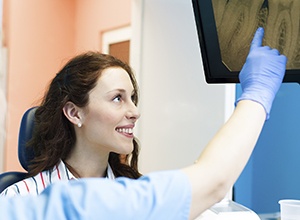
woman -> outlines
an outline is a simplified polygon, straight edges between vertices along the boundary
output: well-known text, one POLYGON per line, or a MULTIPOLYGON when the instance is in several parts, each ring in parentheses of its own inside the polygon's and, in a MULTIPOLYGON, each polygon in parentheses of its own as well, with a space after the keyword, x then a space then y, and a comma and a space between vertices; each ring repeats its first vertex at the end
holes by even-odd
POLYGON ((69 61, 61 70, 52 81, 46 94, 41 104, 37 109, 35 115, 36 120, 33 138, 28 142, 28 147, 33 149, 35 156, 29 166, 29 178, 13 185, 4 190, 2 194, 7 196, 19 194, 23 195, 30 194, 40 194, 48 185, 60 180, 67 180, 88 177, 105 177, 113 179, 116 177, 123 176, 135 179, 141 176, 137 168, 139 145, 133 134, 133 130, 136 122, 140 116, 136 106, 138 101, 138 89, 135 77, 130 67, 122 61, 111 56, 95 52, 88 52, 77 56, 69 61))
POLYGON ((274 98, 282 82, 285 71, 287 59, 276 50, 262 44, 264 33, 263 29, 258 28, 251 45, 249 54, 239 76, 243 92, 231 117, 207 145, 195 164, 179 170, 158 172, 144 176, 136 180, 125 178, 118 178, 115 182, 103 178, 85 179, 78 181, 72 181, 68 183, 60 182, 49 187, 38 197, 0 198, 1 215, 6 219, 71 219, 130 219, 148 220, 164 219, 181 220, 194 219, 204 211, 223 198, 234 183, 245 166, 254 148, 265 121, 269 116, 274 98))

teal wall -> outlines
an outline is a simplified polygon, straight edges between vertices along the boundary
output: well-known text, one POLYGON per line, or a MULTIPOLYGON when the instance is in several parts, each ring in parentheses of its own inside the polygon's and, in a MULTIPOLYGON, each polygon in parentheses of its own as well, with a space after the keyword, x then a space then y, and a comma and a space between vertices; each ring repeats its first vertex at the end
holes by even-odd
MULTIPOLYGON (((284 83, 281 87, 274 101, 270 118, 265 124, 262 132, 255 149, 246 167, 234 187, 234 196, 236 201, 250 208, 259 214, 264 213, 279 212, 279 207, 278 200, 285 198, 289 198, 300 199, 300 85, 295 83, 284 83)), ((237 98, 241 93, 240 85, 237 85, 237 98)))

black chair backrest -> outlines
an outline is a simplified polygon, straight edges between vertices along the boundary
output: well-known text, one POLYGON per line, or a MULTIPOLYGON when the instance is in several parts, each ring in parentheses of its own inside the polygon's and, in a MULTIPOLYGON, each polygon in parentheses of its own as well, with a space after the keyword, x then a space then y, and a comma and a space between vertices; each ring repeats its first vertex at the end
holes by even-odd
MULTIPOLYGON (((18 155, 19 161, 23 168, 27 171, 29 162, 34 156, 34 153, 26 148, 26 145, 27 141, 31 139, 34 127, 34 118, 35 112, 37 107, 32 107, 25 112, 22 118, 20 125, 18 144, 18 155)), ((11 171, 0 174, 0 193, 6 188, 11 185, 26 178, 26 177, 28 173, 26 172, 11 171)))
POLYGON ((37 107, 32 107, 25 112, 22 118, 20 126, 18 144, 18 156, 20 163, 25 170, 28 170, 28 165, 30 160, 33 159, 34 155, 33 151, 28 150, 26 147, 27 142, 32 138, 32 133, 33 133, 35 118, 34 120, 35 114, 35 110, 36 112, 37 107))

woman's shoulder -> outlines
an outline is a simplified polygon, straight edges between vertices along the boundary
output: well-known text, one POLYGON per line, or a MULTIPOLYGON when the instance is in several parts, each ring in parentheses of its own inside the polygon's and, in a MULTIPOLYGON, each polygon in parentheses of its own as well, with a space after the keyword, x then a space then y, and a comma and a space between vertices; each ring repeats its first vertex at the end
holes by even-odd
POLYGON ((1 196, 12 197, 12 196, 21 195, 26 195, 31 194, 36 195, 38 187, 37 188, 37 183, 36 179, 38 175, 34 177, 30 177, 15 183, 7 187, 1 194, 1 196))
POLYGON ((11 197, 17 195, 37 195, 41 193, 45 188, 51 184, 61 180, 68 180, 70 179, 69 172, 62 161, 60 161, 60 163, 56 165, 51 169, 49 170, 43 171, 34 176, 30 177, 29 177, 14 184, 13 184, 5 189, 0 195, 2 196, 6 196, 11 197))

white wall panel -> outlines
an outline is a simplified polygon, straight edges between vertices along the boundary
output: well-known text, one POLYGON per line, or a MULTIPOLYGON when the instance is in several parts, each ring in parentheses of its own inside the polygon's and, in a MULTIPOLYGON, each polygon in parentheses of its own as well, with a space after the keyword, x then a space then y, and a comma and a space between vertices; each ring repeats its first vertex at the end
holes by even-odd
POLYGON ((140 169, 145 173, 157 170, 179 168, 192 163, 198 156, 203 148, 232 111, 234 96, 234 85, 209 85, 205 82, 200 52, 191 1, 181 0, 133 0, 133 9, 132 30, 131 63, 137 74, 141 93, 140 105, 141 117, 138 123, 137 135, 141 142, 140 169), (229 99, 224 97, 230 95, 229 99))

